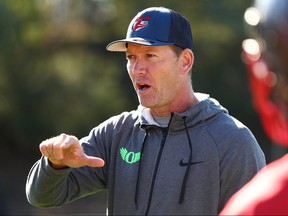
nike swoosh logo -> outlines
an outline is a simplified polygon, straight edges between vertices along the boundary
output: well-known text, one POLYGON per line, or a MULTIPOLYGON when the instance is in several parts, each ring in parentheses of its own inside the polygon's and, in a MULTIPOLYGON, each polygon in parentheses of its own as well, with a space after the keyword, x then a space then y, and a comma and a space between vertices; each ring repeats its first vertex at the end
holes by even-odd
MULTIPOLYGON (((183 162, 183 159, 182 159, 179 164, 181 166, 188 166, 189 164, 189 162, 183 162)), ((203 163, 203 161, 199 161, 197 162, 191 162, 190 165, 199 164, 199 163, 203 163)))

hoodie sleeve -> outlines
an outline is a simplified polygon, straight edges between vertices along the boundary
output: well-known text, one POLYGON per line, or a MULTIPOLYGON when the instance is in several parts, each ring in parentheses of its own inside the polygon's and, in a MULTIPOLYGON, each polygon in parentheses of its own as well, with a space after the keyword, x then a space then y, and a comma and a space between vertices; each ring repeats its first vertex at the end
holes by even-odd
POLYGON ((31 204, 38 207, 54 207, 63 205, 65 201, 65 192, 67 189, 65 186, 65 182, 68 176, 72 169, 69 168, 58 170, 53 169, 49 164, 47 158, 43 157, 35 163, 29 172, 26 184, 26 195, 29 202, 31 204))
POLYGON ((36 162, 29 172, 26 184, 26 195, 29 202, 31 205, 39 207, 58 207, 77 199, 97 192, 98 191, 105 188, 105 184, 101 180, 93 169, 101 169, 99 168, 92 168, 87 166, 79 168, 67 168, 59 170, 53 169, 49 164, 47 158, 42 157, 39 161, 36 162))
POLYGON ((230 197, 235 193, 250 180, 254 177, 257 172, 266 165, 265 158, 263 153, 260 147, 255 138, 249 129, 241 123, 234 118, 234 122, 226 124, 231 126, 223 129, 222 132, 217 133, 223 135, 217 138, 222 138, 217 141, 219 146, 220 166, 220 182, 221 186, 220 197, 219 210, 221 210, 230 197))

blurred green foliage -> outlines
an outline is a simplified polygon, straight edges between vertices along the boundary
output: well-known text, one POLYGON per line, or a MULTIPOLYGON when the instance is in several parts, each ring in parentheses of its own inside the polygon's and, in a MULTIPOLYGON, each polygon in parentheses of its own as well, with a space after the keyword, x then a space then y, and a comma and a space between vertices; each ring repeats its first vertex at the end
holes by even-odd
POLYGON ((195 61, 192 78, 195 91, 205 92, 218 99, 223 105, 229 109, 231 114, 238 118, 252 130, 261 144, 265 145, 266 140, 256 114, 252 108, 245 65, 241 62, 241 43, 246 37, 244 30, 243 17, 244 12, 251 4, 251 0, 180 0, 156 0, 152 1, 118 0, 0 0, 0 131, 2 163, 0 173, 9 173, 2 180, 14 185, 13 181, 21 179, 17 184, 21 191, 21 198, 15 199, 17 189, 10 191, 6 201, 8 212, 32 214, 26 209, 31 209, 25 198, 24 189, 25 180, 30 167, 40 156, 38 145, 42 140, 63 132, 81 137, 87 134, 95 126, 109 117, 123 111, 137 108, 138 102, 126 71, 124 53, 110 53, 105 50, 106 45, 111 41, 125 37, 128 24, 138 11, 150 6, 165 6, 180 12, 190 20, 194 38, 194 45, 195 61), (19 200, 17 210, 13 207, 15 200, 19 200), (19 167, 17 175, 12 167, 19 167))

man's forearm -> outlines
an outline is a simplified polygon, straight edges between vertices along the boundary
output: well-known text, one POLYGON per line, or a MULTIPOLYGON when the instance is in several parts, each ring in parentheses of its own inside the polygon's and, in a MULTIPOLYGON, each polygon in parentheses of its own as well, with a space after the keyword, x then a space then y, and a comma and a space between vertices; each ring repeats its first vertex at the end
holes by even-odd
POLYGON ((42 157, 39 161, 37 161, 31 169, 28 176, 26 184, 26 195, 28 200, 32 205, 40 207, 51 207, 60 206, 64 204, 66 199, 65 195, 65 191, 67 190, 65 182, 70 172, 70 168, 65 169, 57 170, 52 167, 48 162, 47 158, 42 157))

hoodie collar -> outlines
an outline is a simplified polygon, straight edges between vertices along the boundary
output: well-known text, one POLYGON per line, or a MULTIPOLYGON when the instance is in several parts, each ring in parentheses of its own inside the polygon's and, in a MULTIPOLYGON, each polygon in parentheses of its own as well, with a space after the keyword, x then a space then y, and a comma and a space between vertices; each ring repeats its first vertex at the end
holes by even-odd
MULTIPOLYGON (((183 130, 184 128, 183 121, 183 117, 185 117, 187 122, 188 127, 191 127, 196 125, 202 122, 204 122, 210 119, 219 113, 224 112, 228 113, 228 111, 223 107, 222 107, 218 101, 212 98, 207 94, 199 93, 195 93, 195 94, 199 101, 200 102, 190 108, 186 111, 182 113, 174 113, 173 117, 171 121, 171 130, 176 131, 183 130)), ((159 125, 153 118, 148 109, 140 105, 139 104, 138 110, 137 110, 141 127, 150 126, 158 126, 159 128, 159 125)))

